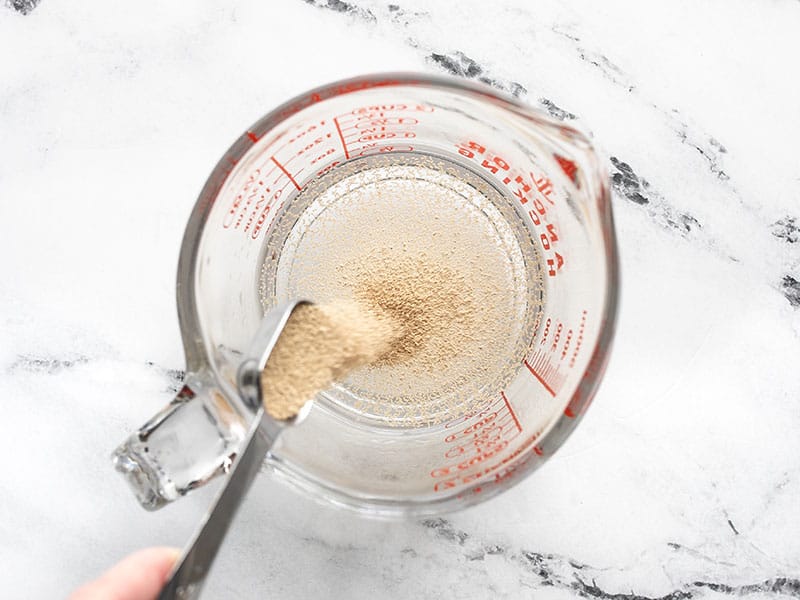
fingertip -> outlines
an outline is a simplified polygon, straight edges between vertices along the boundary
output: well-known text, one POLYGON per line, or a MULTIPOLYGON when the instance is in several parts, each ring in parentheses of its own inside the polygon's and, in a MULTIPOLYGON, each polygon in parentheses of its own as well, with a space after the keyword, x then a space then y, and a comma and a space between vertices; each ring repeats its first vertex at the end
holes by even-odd
POLYGON ((105 573, 99 579, 76 592, 72 599, 91 600, 109 599, 118 600, 148 600, 156 598, 163 586, 172 568, 180 555, 180 549, 169 547, 154 547, 137 551, 124 559, 105 573))
POLYGON ((153 577, 158 576, 159 582, 159 590, 181 553, 180 549, 172 547, 153 547, 140 550, 126 557, 117 567, 123 567, 129 572, 134 571, 138 571, 142 573, 151 573, 153 577))

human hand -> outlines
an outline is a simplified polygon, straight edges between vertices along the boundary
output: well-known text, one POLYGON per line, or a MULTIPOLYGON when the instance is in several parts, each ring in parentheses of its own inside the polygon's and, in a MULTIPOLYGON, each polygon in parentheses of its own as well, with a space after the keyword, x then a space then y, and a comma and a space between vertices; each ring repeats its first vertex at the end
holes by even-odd
POLYGON ((154 600, 162 588, 170 571, 180 554, 180 550, 164 547, 155 547, 142 550, 128 556, 97 579, 81 587, 70 596, 69 600, 154 600))

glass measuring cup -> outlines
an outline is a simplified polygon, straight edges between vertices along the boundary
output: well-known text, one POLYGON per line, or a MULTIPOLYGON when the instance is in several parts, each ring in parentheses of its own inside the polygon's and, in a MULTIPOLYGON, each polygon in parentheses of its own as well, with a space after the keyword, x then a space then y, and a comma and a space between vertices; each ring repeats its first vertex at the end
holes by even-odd
POLYGON ((386 179, 423 181, 432 172, 453 197, 486 199, 470 207, 507 243, 510 263, 521 265, 510 294, 518 317, 512 363, 481 402, 464 402, 460 411, 450 405, 426 419, 371 412, 368 398, 353 399, 354 390, 342 385, 319 395, 301 424, 285 429, 265 460, 276 475, 317 497, 372 514, 393 515, 433 514, 473 504, 504 490, 540 465, 566 440, 593 396, 605 367, 616 318, 618 267, 607 178, 584 134, 486 86, 455 79, 408 74, 390 74, 357 78, 319 87, 288 102, 262 118, 234 143, 211 173, 189 220, 180 254, 177 288, 178 310, 187 362, 186 383, 175 400, 114 451, 114 461, 146 508, 159 508, 229 469, 247 429, 247 414, 235 386, 237 367, 266 310, 297 292, 292 265, 303 264, 303 234, 325 208, 325 194, 357 177, 376 185, 386 179))

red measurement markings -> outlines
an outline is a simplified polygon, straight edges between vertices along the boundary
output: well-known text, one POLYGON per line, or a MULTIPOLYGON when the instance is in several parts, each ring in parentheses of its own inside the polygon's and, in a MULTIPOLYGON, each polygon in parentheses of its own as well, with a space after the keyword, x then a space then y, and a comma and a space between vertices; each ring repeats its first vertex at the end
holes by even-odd
MULTIPOLYGON (((285 144, 277 148, 272 152, 273 156, 280 157, 281 163, 288 168, 291 162, 302 157, 308 162, 310 152, 313 156, 307 164, 314 164, 336 152, 333 142, 335 129, 325 120, 321 120, 315 123, 301 125, 299 129, 295 129, 285 144)), ((337 141, 335 146, 339 146, 337 141)))
POLYGON ((498 179, 514 196, 521 206, 525 207, 532 223, 537 231, 543 252, 548 276, 555 277, 564 265, 564 256, 557 251, 559 235, 555 224, 550 222, 549 207, 555 204, 551 196, 554 190, 553 183, 547 176, 530 171, 526 173, 516 168, 504 158, 494 153, 483 144, 471 140, 456 144, 459 154, 474 161, 498 179))
MULTIPOLYGON (((281 161, 285 165, 294 158, 301 155, 324 142, 324 138, 331 138, 333 131, 326 120, 320 120, 312 123, 300 123, 290 132, 285 132, 281 133, 267 145, 264 151, 268 151, 275 156, 281 156, 281 161), (296 151, 292 157, 287 159, 283 150, 288 149, 292 150, 294 146, 305 137, 315 132, 317 132, 318 137, 309 145, 296 151)), ((247 132, 247 137, 251 139, 254 143, 262 138, 257 136, 251 132, 247 132)))
POLYGON ((572 182, 579 188, 579 180, 577 176, 578 168, 574 161, 571 160, 557 154, 554 154, 553 156, 563 171, 572 182))
POLYGON ((578 355, 582 346, 584 337, 587 315, 587 311, 583 310, 579 326, 576 344, 569 362, 569 367, 572 368, 575 364, 578 355))
POLYGON ((549 198, 553 190, 553 185, 550 179, 543 175, 538 177, 531 172, 530 175, 535 182, 536 188, 545 199, 546 199, 551 205, 555 203, 549 198))
MULTIPOLYGON (((533 436, 523 442, 517 450, 508 457, 504 458, 501 464, 493 467, 496 471, 500 467, 491 483, 498 484, 512 477, 532 456, 530 455, 524 456, 520 456, 525 449, 529 448, 531 444, 535 442, 542 433, 538 432, 533 436)), ((543 451, 537 444, 531 448, 535 455, 540 457, 543 456, 543 451)), ((478 493, 479 489, 472 489, 473 493, 478 493)))
POLYGON ((272 156, 271 159, 274 163, 286 176, 296 188, 298 191, 302 189, 301 187, 283 165, 276 160, 274 156, 272 156))
POLYGON ((546 381, 543 376, 539 374, 531 364, 525 358, 524 364, 535 377, 552 396, 555 397, 555 392, 546 381))
POLYGON ((311 105, 321 101, 326 98, 330 98, 366 89, 390 86, 395 86, 401 83, 411 83, 409 82, 401 82, 397 80, 388 79, 383 80, 349 83, 332 88, 327 89, 324 97, 317 93, 313 93, 301 98, 283 110, 278 115, 278 119, 284 119, 297 113, 311 105))
MULTIPOLYGON (((539 430, 525 440, 514 450, 496 462, 472 474, 462 477, 461 481, 447 480, 438 482, 435 487, 435 491, 442 489, 454 488, 458 484, 469 484, 477 481, 488 475, 495 473, 495 477, 491 482, 498 483, 509 477, 520 467, 533 457, 524 453, 530 448, 536 456, 543 456, 543 451, 539 447, 534 445, 543 432, 539 430)), ((472 489, 474 494, 480 490, 472 489)))
POLYGON ((347 158, 383 152, 412 152, 414 147, 402 142, 417 138, 416 128, 420 125, 420 118, 424 118, 424 114, 434 112, 433 107, 422 105, 392 104, 383 104, 358 107, 349 112, 337 116, 336 122, 343 146, 346 150, 347 158))
POLYGON ((565 377, 551 361, 547 353, 541 351, 537 351, 531 361, 524 360, 524 364, 534 376, 550 394, 554 398, 563 384, 565 377))
POLYGON ((448 447, 443 456, 446 461, 453 461, 432 470, 429 475, 436 480, 433 491, 441 491, 473 483, 488 472, 482 465, 493 459, 500 465, 500 460, 512 441, 522 433, 522 427, 504 392, 480 412, 467 415, 456 421, 446 424, 446 429, 454 432, 443 438, 448 447))
POLYGON ((501 390, 500 394, 517 428, 518 432, 522 433, 522 428, 516 415, 512 407, 509 402, 505 392, 501 390))
POLYGON ((316 173, 316 177, 320 177, 326 174, 340 164, 340 161, 333 161, 333 162, 327 165, 322 169, 316 173))
POLYGON ((341 142, 345 155, 346 160, 350 158, 347 146, 342 131, 338 118, 335 117, 333 120, 341 142))
MULTIPOLYGON (((587 324, 588 311, 583 309, 577 328, 567 326, 561 320, 548 317, 543 324, 542 334, 538 343, 538 348, 523 362, 526 366, 547 391, 554 397, 560 392, 566 380, 569 370, 575 366, 581 353, 587 324)), ((574 417, 569 408, 564 413, 570 417, 574 417)))
MULTIPOLYGON (((264 208, 264 204, 268 202, 267 197, 271 192, 270 187, 265 184, 266 177, 261 168, 257 168, 250 172, 245 181, 241 183, 239 189, 222 221, 223 228, 239 229, 248 211, 253 207, 253 216, 264 208)), ((255 217, 251 216, 248 227, 255 217)))

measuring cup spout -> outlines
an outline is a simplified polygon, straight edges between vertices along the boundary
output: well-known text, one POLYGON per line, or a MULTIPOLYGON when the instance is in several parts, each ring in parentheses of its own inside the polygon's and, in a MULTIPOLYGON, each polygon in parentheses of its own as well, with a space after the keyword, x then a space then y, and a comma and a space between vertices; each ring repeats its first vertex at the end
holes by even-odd
POLYGON ((229 472, 239 447, 247 432, 246 418, 233 407, 222 393, 212 384, 210 375, 188 374, 184 386, 169 404, 134 433, 113 452, 112 459, 116 470, 126 478, 141 505, 148 510, 155 510, 204 484, 218 475, 229 472))

